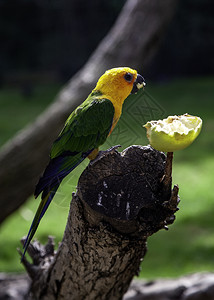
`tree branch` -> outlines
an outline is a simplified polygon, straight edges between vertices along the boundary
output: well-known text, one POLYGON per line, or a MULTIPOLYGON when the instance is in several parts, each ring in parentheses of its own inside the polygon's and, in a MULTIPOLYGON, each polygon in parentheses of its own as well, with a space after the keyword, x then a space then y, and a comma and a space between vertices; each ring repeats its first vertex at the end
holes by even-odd
MULTIPOLYGON (((204 272, 202 273, 197 273, 178 278, 172 279, 161 279, 149 281, 141 280, 134 280, 128 290, 126 294, 124 295, 123 300, 166 300, 213 300, 214 282, 214 274, 210 272, 204 272)), ((29 280, 26 275, 15 274, 8 274, 0 273, 0 299, 15 300, 27 300, 26 296, 29 285, 29 280)))

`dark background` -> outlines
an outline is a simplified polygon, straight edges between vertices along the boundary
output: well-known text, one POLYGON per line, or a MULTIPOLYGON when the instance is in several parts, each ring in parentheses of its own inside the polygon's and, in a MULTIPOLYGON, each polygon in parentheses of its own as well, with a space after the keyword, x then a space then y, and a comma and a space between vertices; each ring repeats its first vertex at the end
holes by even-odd
MULTIPOLYGON (((116 19, 125 1, 121 0, 97 0, 91 1, 77 0, 0 0, 0 34, 1 38, 0 57, 0 84, 10 83, 14 84, 27 81, 58 81, 64 83, 85 63, 88 57, 96 47, 99 42, 106 34, 116 19)), ((213 37, 214 29, 214 20, 213 16, 214 2, 210 0, 179 0, 176 14, 168 29, 158 53, 147 71, 147 77, 156 80, 167 80, 171 78, 197 75, 201 76, 213 74, 214 68, 214 41, 213 37)))

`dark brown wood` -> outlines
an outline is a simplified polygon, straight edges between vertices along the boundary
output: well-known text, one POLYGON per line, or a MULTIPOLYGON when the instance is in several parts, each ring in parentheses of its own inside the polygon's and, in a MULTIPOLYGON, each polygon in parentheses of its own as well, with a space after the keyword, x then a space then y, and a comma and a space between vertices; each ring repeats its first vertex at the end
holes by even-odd
POLYGON ((187 300, 214 300, 214 273, 202 272, 204 273, 200 273, 192 274, 178 278, 172 279, 161 279, 150 281, 134 281, 129 290, 123 299, 124 300, 187 300))
MULTIPOLYGON (((197 273, 182 277, 173 279, 161 279, 149 281, 143 280, 134 280, 128 290, 126 294, 124 295, 123 300, 166 300, 213 300, 214 288, 214 274, 210 272, 203 272, 201 273, 197 273)), ((27 291, 29 287, 29 280, 26 275, 14 274, 8 274, 0 273, 0 299, 15 300, 25 300, 30 298, 26 298, 27 291)))
POLYGON ((171 192, 172 178, 172 170, 173 156, 173 152, 167 152, 167 154, 165 166, 165 173, 162 179, 163 189, 165 192, 165 196, 167 197, 169 196, 171 192))
POLYGON ((49 239, 49 247, 45 247, 36 242, 31 245, 29 252, 33 260, 32 266, 24 259, 24 264, 29 274, 33 280, 31 290, 34 299, 79 299, 98 300, 107 299, 118 300, 122 298, 134 276, 138 274, 140 266, 147 250, 146 242, 148 237, 159 230, 165 228, 174 221, 179 199, 176 190, 167 199, 162 181, 163 176, 169 176, 165 173, 165 164, 166 158, 164 154, 148 146, 131 146, 120 153, 116 151, 107 152, 96 161, 90 164, 81 175, 77 187, 77 193, 73 195, 68 220, 62 241, 56 254, 53 250, 53 241, 49 239))
POLYGON ((148 67, 151 59, 155 53, 174 12, 177 0, 168 0, 164 1, 152 0, 128 0, 125 5, 115 24, 110 31, 97 48, 86 64, 70 81, 61 91, 52 105, 32 124, 19 133, 2 148, 0 155, 0 223, 23 203, 34 191, 35 186, 48 161, 48 157, 51 145, 61 129, 67 117, 86 97, 92 89, 100 76, 107 69, 118 66, 128 66, 136 68, 142 73, 142 68, 148 67))

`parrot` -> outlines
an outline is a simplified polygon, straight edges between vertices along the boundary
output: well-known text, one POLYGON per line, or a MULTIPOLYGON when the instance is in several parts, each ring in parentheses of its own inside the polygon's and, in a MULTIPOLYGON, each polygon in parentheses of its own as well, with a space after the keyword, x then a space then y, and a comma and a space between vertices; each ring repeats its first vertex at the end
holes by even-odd
POLYGON ((95 87, 84 102, 77 107, 70 115, 65 123, 64 127, 57 138, 53 143, 50 154, 50 160, 42 176, 39 180, 36 186, 34 195, 36 199, 42 192, 41 200, 24 243, 23 248, 24 249, 21 260, 22 261, 29 245, 36 231, 41 220, 49 206, 62 180, 86 158, 92 161, 98 156, 100 146, 104 143, 115 127, 121 115, 124 101, 131 93, 137 93, 137 91, 145 86, 145 79, 133 69, 128 67, 118 67, 106 71, 99 79, 95 87))

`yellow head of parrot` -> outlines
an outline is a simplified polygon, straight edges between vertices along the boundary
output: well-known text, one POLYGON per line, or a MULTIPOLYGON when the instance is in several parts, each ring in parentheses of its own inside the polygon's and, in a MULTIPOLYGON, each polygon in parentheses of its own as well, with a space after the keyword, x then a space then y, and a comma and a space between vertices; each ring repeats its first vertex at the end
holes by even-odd
POLYGON ((109 99, 114 103, 122 104, 127 97, 128 97, 131 92, 136 93, 138 89, 144 86, 145 84, 143 77, 141 75, 137 74, 137 71, 128 67, 121 67, 119 68, 115 68, 108 70, 101 76, 96 85, 95 90, 97 90, 101 92, 103 97, 105 97, 109 99))

